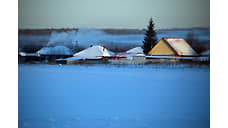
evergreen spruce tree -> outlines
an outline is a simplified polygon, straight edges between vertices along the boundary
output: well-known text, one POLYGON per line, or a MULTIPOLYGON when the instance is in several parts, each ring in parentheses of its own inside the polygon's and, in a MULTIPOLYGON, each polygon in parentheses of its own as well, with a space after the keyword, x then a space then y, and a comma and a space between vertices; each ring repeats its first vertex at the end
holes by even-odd
POLYGON ((156 33, 154 29, 154 24, 152 18, 150 18, 149 24, 147 29, 146 32, 145 37, 144 39, 142 48, 144 53, 147 55, 148 53, 156 43, 157 39, 156 38, 156 33))

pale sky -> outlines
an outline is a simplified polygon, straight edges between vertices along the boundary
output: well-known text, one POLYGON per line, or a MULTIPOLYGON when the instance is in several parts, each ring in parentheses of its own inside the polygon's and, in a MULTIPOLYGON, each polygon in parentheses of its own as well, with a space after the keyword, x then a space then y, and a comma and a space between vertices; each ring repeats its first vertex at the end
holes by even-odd
POLYGON ((166 28, 179 28, 202 27, 210 27, 210 0, 19 0, 18 4, 19 4, 18 14, 19 16, 19 28, 78 28, 82 27, 91 28, 137 28, 141 29, 146 27, 148 24, 149 18, 152 17, 155 23, 155 29, 166 28))

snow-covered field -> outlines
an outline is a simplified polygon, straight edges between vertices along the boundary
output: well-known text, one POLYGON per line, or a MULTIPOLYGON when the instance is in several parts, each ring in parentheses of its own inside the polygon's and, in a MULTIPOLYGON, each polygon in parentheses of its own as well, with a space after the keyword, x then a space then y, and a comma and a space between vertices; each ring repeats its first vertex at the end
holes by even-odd
POLYGON ((125 66, 101 65, 19 65, 19 128, 109 128, 209 128, 210 118, 210 71, 209 67, 200 66, 176 65, 129 65, 125 66))

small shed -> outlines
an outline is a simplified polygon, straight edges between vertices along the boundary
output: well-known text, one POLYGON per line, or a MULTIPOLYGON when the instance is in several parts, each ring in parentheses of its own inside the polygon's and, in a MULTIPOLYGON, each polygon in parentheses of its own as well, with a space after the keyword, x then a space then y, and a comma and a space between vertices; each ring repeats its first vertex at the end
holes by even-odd
POLYGON ((125 52, 117 53, 113 56, 111 62, 114 63, 118 64, 123 63, 129 63, 140 64, 145 63, 145 56, 143 52, 143 49, 140 47, 137 47, 133 48, 125 52))
POLYGON ((76 57, 81 57, 85 59, 87 58, 94 57, 99 57, 97 58, 104 57, 111 57, 111 55, 112 53, 104 47, 103 46, 95 45, 93 46, 92 46, 79 52, 74 54, 73 56, 76 57))
POLYGON ((68 58, 64 59, 67 63, 68 64, 72 64, 81 63, 83 60, 83 62, 100 63, 105 63, 101 61, 98 60, 108 60, 111 56, 113 53, 107 49, 102 46, 97 45, 93 45, 95 46, 92 46, 79 52, 74 54, 73 57, 68 58))
POLYGON ((115 55, 111 58, 114 59, 128 59, 132 60, 134 57, 137 58, 141 57, 145 57, 144 52, 143 54, 143 49, 140 47, 134 47, 136 48, 129 49, 129 50, 125 52, 121 52, 114 54, 115 55))
POLYGON ((182 38, 162 38, 152 49, 148 54, 148 55, 163 56, 197 56, 197 54, 191 46, 182 38))

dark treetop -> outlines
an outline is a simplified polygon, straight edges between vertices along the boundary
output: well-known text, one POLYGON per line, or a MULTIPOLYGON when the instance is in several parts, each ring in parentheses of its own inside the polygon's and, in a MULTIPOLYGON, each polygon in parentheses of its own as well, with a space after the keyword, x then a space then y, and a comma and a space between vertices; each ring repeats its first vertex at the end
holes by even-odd
POLYGON ((143 51, 147 56, 147 54, 152 48, 156 43, 157 39, 156 38, 156 33, 154 29, 154 24, 152 18, 150 18, 149 24, 147 29, 143 43, 142 49, 143 47, 143 51))

